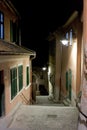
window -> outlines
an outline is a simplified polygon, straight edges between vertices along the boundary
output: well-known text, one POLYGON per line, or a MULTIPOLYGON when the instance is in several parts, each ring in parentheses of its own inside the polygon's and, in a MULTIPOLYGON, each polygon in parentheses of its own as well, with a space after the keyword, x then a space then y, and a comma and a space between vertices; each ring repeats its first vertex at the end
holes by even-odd
POLYGON ((2 12, 0 12, 0 39, 4 39, 4 16, 2 12))
POLYGON ((70 29, 67 33, 66 31, 66 36, 65 34, 66 40, 68 40, 68 45, 72 45, 73 40, 73 36, 72 29, 70 29))
POLYGON ((29 83, 29 66, 27 66, 26 69, 26 84, 28 87, 29 83))
POLYGON ((13 42, 18 42, 19 38, 19 30, 16 23, 14 23, 11 19, 10 24, 10 41, 13 42))
POLYGON ((20 67, 19 65, 17 69, 16 67, 11 69, 10 71, 11 81, 11 101, 23 87, 23 67, 21 64, 20 67))
POLYGON ((69 36, 68 31, 66 34, 66 38, 68 41, 69 36))
POLYGON ((10 21, 10 41, 13 42, 13 23, 14 22, 10 21))
POLYGON ((19 92, 23 87, 23 66, 22 65, 18 67, 18 78, 19 88, 19 92))
POLYGON ((72 45, 72 28, 70 31, 70 45, 72 45))
POLYGON ((16 96, 17 92, 17 68, 14 68, 10 70, 11 80, 11 99, 12 99, 16 96))

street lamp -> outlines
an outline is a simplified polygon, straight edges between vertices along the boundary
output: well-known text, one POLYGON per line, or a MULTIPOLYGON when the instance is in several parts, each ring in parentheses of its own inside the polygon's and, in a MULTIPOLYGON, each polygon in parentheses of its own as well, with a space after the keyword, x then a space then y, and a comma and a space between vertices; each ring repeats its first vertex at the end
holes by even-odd
POLYGON ((45 67, 43 67, 42 70, 44 71, 48 68, 45 67))

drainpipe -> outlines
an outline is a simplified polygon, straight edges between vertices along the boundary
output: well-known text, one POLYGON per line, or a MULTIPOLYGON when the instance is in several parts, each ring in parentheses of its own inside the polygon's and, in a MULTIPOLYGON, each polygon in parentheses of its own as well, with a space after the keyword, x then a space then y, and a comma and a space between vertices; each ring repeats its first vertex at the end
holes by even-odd
POLYGON ((62 77, 62 57, 63 49, 63 45, 61 43, 61 66, 60 70, 61 68, 60 75, 60 84, 59 97, 60 102, 61 100, 62 94, 61 96, 62 92, 61 94, 62 90, 61 92, 62 86, 62 79, 61 81, 62 77))
MULTIPOLYGON (((32 77, 30 80, 31 84, 29 88, 29 103, 32 104, 33 103, 32 98, 33 89, 32 86, 33 88, 32 83, 32 77)), ((30 60, 31 60, 30 64, 30 68, 31 78, 32 76, 32 60, 36 58, 36 53, 32 53, 31 55, 30 53, 30 60)))
POLYGON ((32 60, 36 58, 36 53, 34 51, 34 53, 30 55, 30 59, 32 60))

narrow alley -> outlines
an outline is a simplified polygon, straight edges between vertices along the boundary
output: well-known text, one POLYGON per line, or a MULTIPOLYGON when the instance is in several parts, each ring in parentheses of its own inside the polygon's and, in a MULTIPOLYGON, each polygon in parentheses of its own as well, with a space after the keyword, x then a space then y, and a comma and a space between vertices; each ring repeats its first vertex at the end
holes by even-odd
POLYGON ((69 106, 65 106, 61 103, 54 103, 51 101, 49 101, 48 96, 38 96, 36 97, 37 101, 36 104, 32 105, 25 105, 21 104, 14 112, 10 114, 6 117, 1 119, 0 122, 0 130, 10 130, 8 129, 16 130, 22 129, 20 130, 77 130, 78 115, 78 111, 76 107, 69 106))

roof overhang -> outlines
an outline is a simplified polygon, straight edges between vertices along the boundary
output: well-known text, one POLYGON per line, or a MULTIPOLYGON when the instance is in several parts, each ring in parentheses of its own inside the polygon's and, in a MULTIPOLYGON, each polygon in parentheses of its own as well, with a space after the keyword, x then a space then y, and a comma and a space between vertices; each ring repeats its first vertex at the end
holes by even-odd
POLYGON ((71 24, 77 17, 78 15, 78 11, 74 11, 67 21, 66 22, 62 27, 64 28, 71 24))
POLYGON ((2 2, 8 7, 10 11, 14 13, 20 18, 21 18, 20 14, 19 13, 12 3, 11 0, 0 0, 0 4, 2 2))
POLYGON ((22 46, 20 46, 14 43, 3 41, 5 40, 0 40, 0 55, 26 55, 30 56, 31 59, 34 59, 36 56, 36 52, 27 48, 26 48, 22 46))

